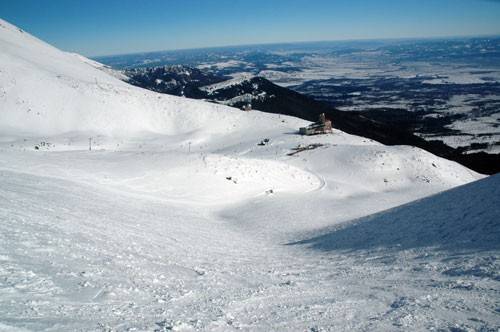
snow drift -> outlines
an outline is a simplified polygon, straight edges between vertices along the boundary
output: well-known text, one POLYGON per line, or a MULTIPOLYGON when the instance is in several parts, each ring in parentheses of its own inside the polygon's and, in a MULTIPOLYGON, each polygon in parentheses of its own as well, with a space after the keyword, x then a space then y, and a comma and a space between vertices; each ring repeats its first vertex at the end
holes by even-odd
POLYGON ((403 250, 411 248, 428 247, 436 247, 442 249, 449 249, 466 248, 496 250, 500 250, 500 174, 473 183, 458 187, 436 195, 342 225, 328 234, 295 243, 308 245, 312 248, 325 251, 336 250, 353 250, 378 248, 403 250))

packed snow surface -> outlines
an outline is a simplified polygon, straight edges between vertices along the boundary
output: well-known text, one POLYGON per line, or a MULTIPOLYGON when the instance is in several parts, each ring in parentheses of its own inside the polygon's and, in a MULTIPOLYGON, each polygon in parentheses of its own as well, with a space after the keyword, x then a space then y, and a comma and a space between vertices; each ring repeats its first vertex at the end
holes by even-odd
POLYGON ((499 176, 486 178, 470 170, 416 148, 401 146, 388 147, 370 140, 336 131, 330 135, 303 137, 296 134, 298 128, 308 124, 298 119, 255 111, 245 112, 223 106, 158 94, 127 85, 98 64, 55 49, 6 22, 0 20, 0 331, 128 331, 333 330, 497 330, 499 325, 499 176))

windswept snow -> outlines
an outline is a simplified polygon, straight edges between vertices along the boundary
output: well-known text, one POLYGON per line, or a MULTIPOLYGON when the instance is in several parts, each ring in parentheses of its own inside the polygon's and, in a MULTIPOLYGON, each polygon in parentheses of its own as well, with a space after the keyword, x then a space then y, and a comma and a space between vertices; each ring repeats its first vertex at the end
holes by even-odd
POLYGON ((255 111, 243 112, 229 107, 157 94, 122 83, 95 63, 51 47, 6 22, 0 20, 0 331, 112 330, 123 331, 207 330, 212 331, 249 330, 494 330, 500 327, 498 312, 498 256, 499 212, 498 177, 493 177, 428 198, 424 197, 484 178, 475 172, 416 148, 404 146, 391 147, 335 130, 331 135, 300 137, 296 130, 307 123, 298 119, 255 111))

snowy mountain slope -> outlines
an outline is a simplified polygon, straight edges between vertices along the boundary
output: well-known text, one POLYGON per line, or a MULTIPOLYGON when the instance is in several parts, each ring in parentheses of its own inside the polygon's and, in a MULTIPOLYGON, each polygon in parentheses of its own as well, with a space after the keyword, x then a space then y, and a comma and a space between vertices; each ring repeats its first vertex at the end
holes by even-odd
MULTIPOLYGON (((287 246, 252 235, 259 232, 260 225, 245 225, 250 228, 242 232, 241 226, 216 217, 206 210, 192 206, 188 208, 130 193, 126 190, 116 191, 105 185, 86 185, 70 180, 3 170, 0 177, 0 276, 0 321, 7 331, 19 327, 31 330, 105 330, 109 328, 151 330, 170 327, 182 330, 213 330, 312 329, 319 327, 330 329, 375 329, 394 330, 461 327, 494 328, 498 321, 489 309, 498 285, 491 276, 496 252, 464 253, 455 252, 452 256, 434 253, 432 249, 383 255, 363 251, 353 254, 316 255, 297 246, 287 246), (459 273, 476 269, 485 273, 459 273)), ((269 223, 279 223, 282 228, 287 227, 286 220, 273 218, 283 210, 305 209, 304 205, 295 207, 285 198, 275 195, 273 217, 265 219, 269 223)), ((332 222, 336 217, 324 204, 316 204, 317 217, 328 211, 332 222)), ((100 168, 106 161, 92 163, 100 168)), ((42 163, 39 174, 47 168, 42 163)), ((273 236, 281 236, 277 229, 273 236)))
POLYGON ((256 119, 252 117, 244 117, 239 113, 233 113, 227 108, 195 101, 161 95, 135 88, 96 68, 96 64, 70 53, 61 52, 4 21, 0 21, 0 41, 2 48, 0 55, 0 109, 0 123, 2 131, 22 131, 33 134, 52 135, 72 131, 90 131, 107 134, 121 135, 146 131, 167 134, 174 134, 203 128, 216 132, 222 130, 218 124, 228 125, 221 120, 229 121, 236 127, 241 122, 255 123, 256 119))
POLYGON ((499 283, 490 275, 452 274, 444 271, 475 265, 480 269, 493 264, 499 252, 494 248, 478 252, 460 247, 447 255, 428 247, 381 254, 367 250, 350 253, 311 250, 306 246, 292 246, 284 244, 324 235, 326 229, 484 177, 457 164, 410 146, 387 146, 336 130, 332 135, 303 137, 296 134, 297 128, 308 123, 291 117, 256 112, 242 112, 232 108, 158 94, 127 85, 82 58, 56 50, 2 20, 0 30, 0 296, 0 330, 197 330, 385 330, 475 328, 496 328, 500 326, 494 305, 499 283), (90 136, 93 150, 88 150, 90 136))
MULTIPOLYGON (((355 250, 371 248, 387 248, 399 250, 418 247, 434 247, 451 250, 457 248, 478 248, 488 250, 500 250, 500 244, 500 187, 500 174, 429 197, 343 225, 329 234, 309 240, 299 242, 320 250, 355 250)), ((493 271, 499 279, 498 271, 493 271)))

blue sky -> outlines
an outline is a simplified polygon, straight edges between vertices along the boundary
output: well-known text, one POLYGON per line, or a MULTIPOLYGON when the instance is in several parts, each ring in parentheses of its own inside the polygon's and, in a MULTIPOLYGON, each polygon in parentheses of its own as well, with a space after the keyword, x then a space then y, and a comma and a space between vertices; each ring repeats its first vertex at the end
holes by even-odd
POLYGON ((358 39, 482 35, 500 35, 500 1, 492 0, 0 0, 0 17, 22 28, 57 47, 89 56, 201 47, 281 42, 358 39))

